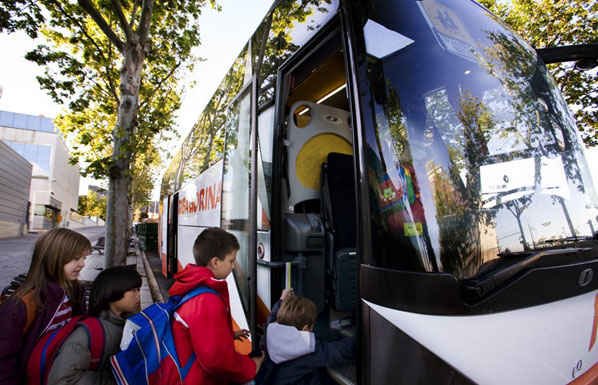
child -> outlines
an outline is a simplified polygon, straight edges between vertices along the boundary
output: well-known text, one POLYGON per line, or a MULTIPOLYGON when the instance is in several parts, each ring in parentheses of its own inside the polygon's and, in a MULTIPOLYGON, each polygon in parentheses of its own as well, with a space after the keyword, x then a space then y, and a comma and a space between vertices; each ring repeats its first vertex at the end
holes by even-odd
POLYGON ((104 332, 104 348, 100 364, 94 372, 88 370, 91 357, 88 340, 87 332, 83 327, 78 327, 64 340, 55 357, 48 376, 48 384, 117 384, 111 372, 109 357, 118 352, 124 326, 126 314, 135 313, 140 310, 140 296, 139 289, 142 283, 140 275, 134 269, 124 266, 109 268, 101 272, 93 282, 91 290, 89 315, 99 318, 104 332))
POLYGON ((190 264, 175 276, 175 282, 169 292, 171 296, 182 296, 198 286, 207 286, 219 294, 205 293, 193 298, 180 307, 175 313, 172 327, 174 340, 179 361, 184 366, 187 361, 195 355, 195 359, 183 384, 220 385, 232 382, 245 383, 251 380, 258 371, 264 356, 253 358, 234 352, 234 339, 246 336, 247 330, 233 331, 227 284, 225 280, 235 266, 239 243, 233 235, 219 228, 207 228, 197 238, 193 246, 193 253, 196 264, 190 264))
POLYGON ((0 384, 4 385, 21 383, 24 379, 29 357, 39 337, 46 332, 63 325, 73 316, 86 314, 84 290, 77 279, 85 264, 85 258, 90 252, 91 244, 85 236, 65 228, 57 228, 49 231, 38 238, 34 246, 27 278, 16 292, 0 308, 0 384))
POLYGON ((325 343, 317 340, 312 330, 318 314, 316 305, 309 299, 299 296, 294 296, 292 289, 284 289, 280 299, 274 306, 265 326, 265 336, 267 351, 267 358, 264 364, 264 370, 267 374, 260 373, 256 381, 275 385, 280 384, 306 384, 315 385, 328 383, 327 367, 348 363, 355 359, 355 349, 356 337, 348 337, 338 341, 325 343))

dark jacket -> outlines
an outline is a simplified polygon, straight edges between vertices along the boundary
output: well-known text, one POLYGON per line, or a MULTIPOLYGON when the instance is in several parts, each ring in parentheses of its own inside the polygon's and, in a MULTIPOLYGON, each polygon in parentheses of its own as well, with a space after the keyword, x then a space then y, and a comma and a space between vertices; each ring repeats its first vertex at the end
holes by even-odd
POLYGON ((108 310, 104 310, 99 317, 104 333, 104 350, 98 367, 93 371, 88 370, 91 357, 89 348, 87 331, 82 327, 77 327, 65 340, 57 353, 48 376, 47 384, 60 385, 68 385, 72 384, 83 385, 102 385, 117 384, 111 370, 110 357, 120 351, 120 345, 125 319, 108 310))
MULTIPOLYGON (((42 301, 46 306, 38 310, 26 334, 22 335, 27 321, 27 311, 26 304, 20 299, 13 296, 0 306, 0 385, 14 385, 23 383, 29 357, 37 341, 49 325, 64 298, 65 292, 59 285, 49 281, 47 289, 42 296, 42 301)), ((81 303, 73 304, 73 315, 86 314, 85 296, 81 294, 81 303)))
POLYGON ((347 363, 355 359, 355 351, 356 337, 349 337, 333 342, 321 342, 310 332, 302 332, 293 327, 274 323, 282 300, 279 300, 275 305, 267 321, 264 338, 267 357, 261 369, 262 375, 256 376, 256 381, 275 385, 292 384, 320 385, 328 383, 328 377, 326 368, 347 363), (309 337, 305 333, 309 333, 309 337))

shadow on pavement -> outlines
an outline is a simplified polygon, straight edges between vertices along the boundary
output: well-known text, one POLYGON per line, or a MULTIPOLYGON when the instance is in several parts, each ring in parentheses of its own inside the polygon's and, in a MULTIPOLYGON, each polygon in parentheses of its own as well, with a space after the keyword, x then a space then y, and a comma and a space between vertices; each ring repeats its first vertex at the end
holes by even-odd
POLYGON ((153 272, 163 298, 167 302, 169 298, 168 290, 174 282, 174 278, 166 278, 162 273, 162 262, 158 255, 157 251, 149 250, 151 251, 146 250, 145 252, 152 270, 153 272))

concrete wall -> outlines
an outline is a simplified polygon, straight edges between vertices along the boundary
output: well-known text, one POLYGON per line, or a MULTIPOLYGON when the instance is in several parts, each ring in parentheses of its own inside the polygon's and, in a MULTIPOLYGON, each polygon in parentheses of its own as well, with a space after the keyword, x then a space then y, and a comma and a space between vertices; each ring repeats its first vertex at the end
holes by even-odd
POLYGON ((101 218, 91 217, 82 217, 81 221, 70 220, 70 227, 73 228, 89 227, 100 226, 104 226, 105 224, 105 220, 104 222, 101 218))
POLYGON ((79 183, 80 179, 79 166, 74 166, 69 164, 70 156, 67 148, 57 135, 55 141, 55 146, 53 147, 52 162, 51 168, 53 184, 54 197, 62 202, 62 221, 61 226, 66 227, 70 227, 70 210, 78 210, 78 205, 79 183))
POLYGON ((0 141, 0 238, 18 236, 26 233, 26 225, 28 204, 32 174, 32 165, 2 141, 0 141))
MULTIPOLYGON (((60 203, 56 208, 60 210, 60 222, 55 225, 63 227, 71 227, 70 211, 78 209, 78 193, 80 176, 79 167, 68 164, 70 158, 67 148, 57 133, 31 130, 4 126, 0 126, 0 140, 23 143, 33 143, 39 145, 46 145, 51 147, 50 166, 48 173, 34 165, 29 199, 33 208, 34 204, 45 204, 53 200, 60 203)), ((35 215, 30 209, 30 221, 33 229, 38 228, 46 229, 54 225, 51 221, 35 215)))

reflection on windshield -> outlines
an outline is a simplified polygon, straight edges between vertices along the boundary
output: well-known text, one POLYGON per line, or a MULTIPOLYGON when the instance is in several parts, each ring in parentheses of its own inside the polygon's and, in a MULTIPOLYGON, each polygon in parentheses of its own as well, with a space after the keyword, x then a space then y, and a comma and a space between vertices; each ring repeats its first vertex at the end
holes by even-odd
POLYGON ((573 119, 544 65, 538 63, 535 51, 502 26, 475 3, 432 0, 424 2, 403 1, 400 13, 391 11, 398 6, 381 0, 373 8, 379 13, 368 15, 362 25, 376 24, 414 42, 381 59, 369 52, 368 79, 374 106, 374 124, 366 133, 366 158, 369 169, 370 202, 375 265, 392 268, 450 272, 460 278, 473 277, 483 264, 507 254, 532 251, 554 246, 557 240, 590 236, 598 218, 598 205, 573 119))
POLYGON ((260 25, 252 38, 252 47, 253 69, 258 77, 258 105, 264 105, 271 101, 275 94, 275 88, 277 81, 277 72, 281 65, 288 59, 312 37, 314 32, 321 28, 334 16, 339 5, 339 0, 282 0, 260 25))

